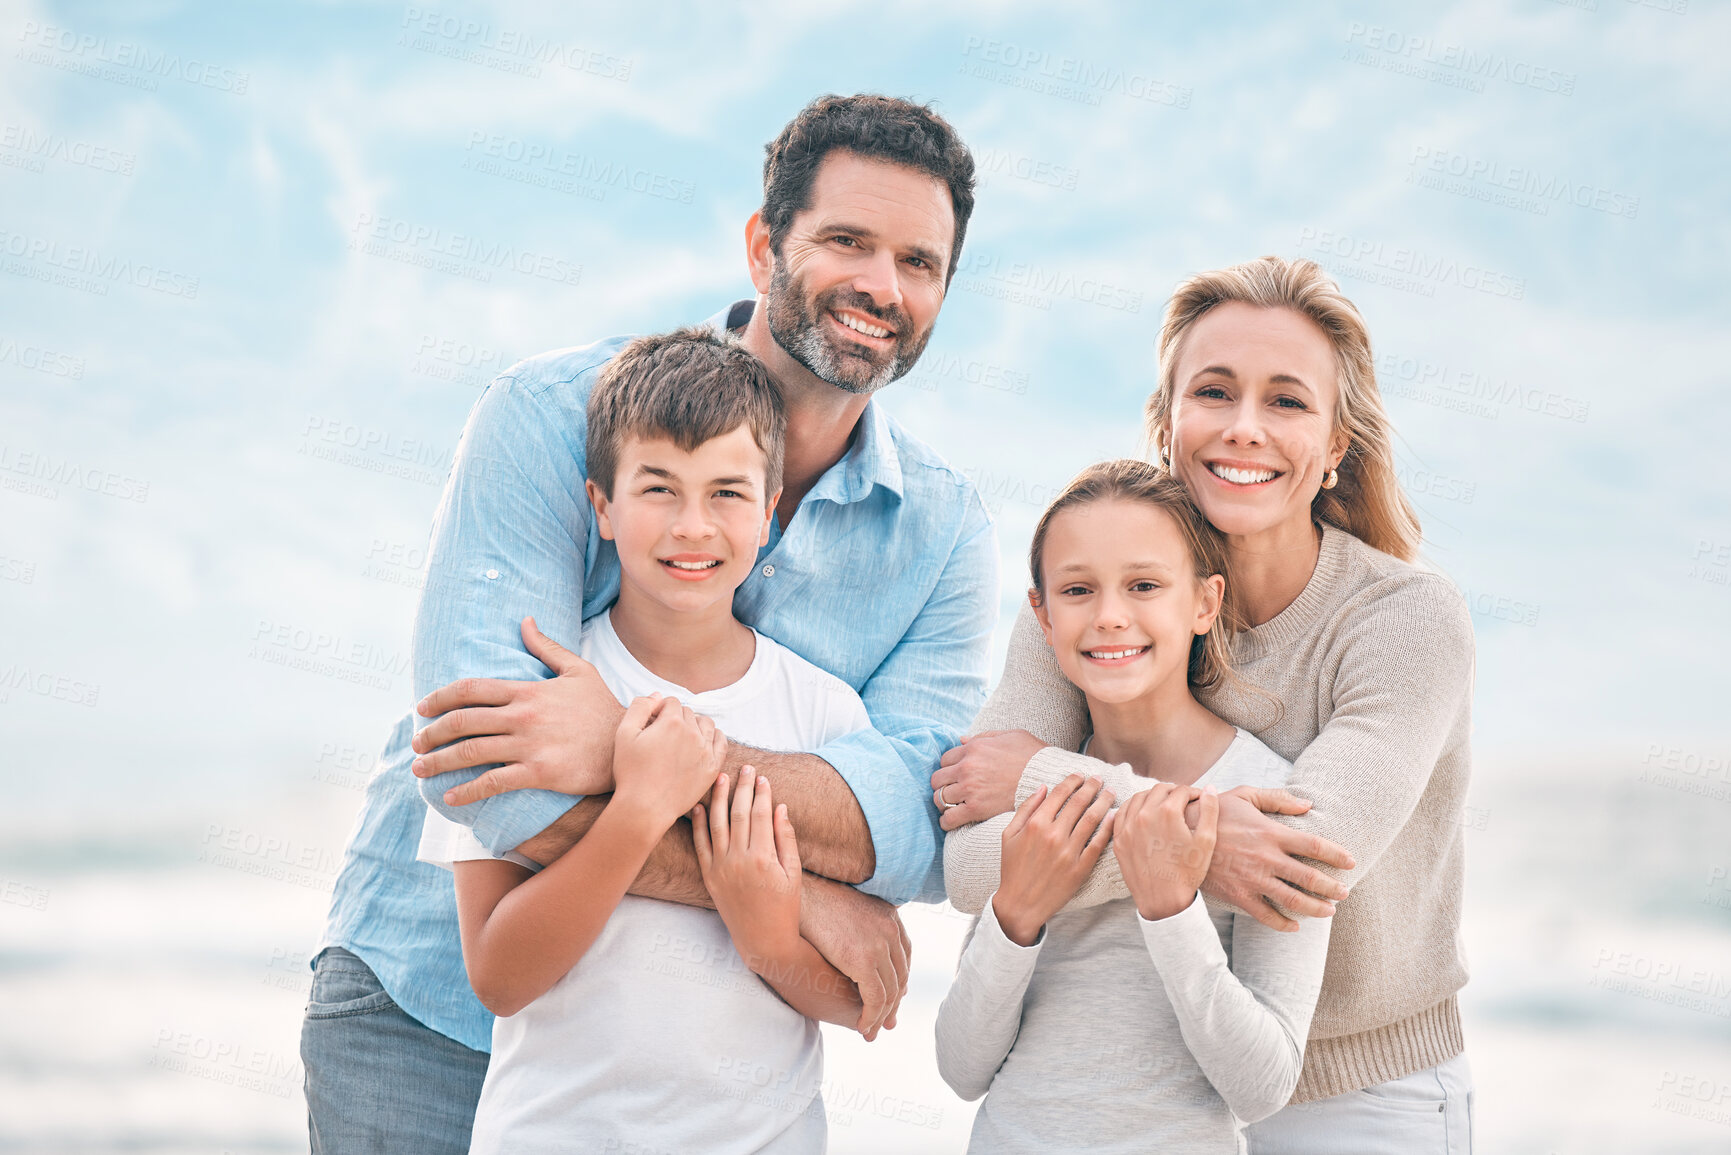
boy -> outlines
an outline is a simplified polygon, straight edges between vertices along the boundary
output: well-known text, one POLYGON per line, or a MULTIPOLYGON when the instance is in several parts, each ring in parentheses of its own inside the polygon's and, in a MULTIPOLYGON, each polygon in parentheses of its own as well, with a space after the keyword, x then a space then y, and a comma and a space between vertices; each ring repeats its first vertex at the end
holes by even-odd
POLYGON ((732 595, 754 566, 779 495, 786 419, 777 389, 760 362, 741 348, 704 330, 687 329, 631 342, 601 373, 587 405, 587 490, 602 538, 615 543, 621 571, 620 594, 610 610, 584 622, 578 648, 628 710, 615 736, 615 792, 586 838, 543 871, 515 853, 495 860, 469 830, 429 810, 418 856, 454 868, 464 961, 476 993, 496 1015, 492 1055, 475 1120, 472 1153, 628 1149, 720 1152, 821 1151, 825 1140, 819 1019, 855 1026, 863 1009, 855 987, 799 936, 799 855, 785 806, 773 814, 768 782, 744 767, 736 791, 720 772, 727 735, 765 749, 808 750, 870 725, 862 702, 846 684, 734 619, 732 595), (690 811, 695 847, 716 912, 625 894, 657 841, 690 811), (739 1069, 772 1072, 769 1092, 730 1077, 739 1069))

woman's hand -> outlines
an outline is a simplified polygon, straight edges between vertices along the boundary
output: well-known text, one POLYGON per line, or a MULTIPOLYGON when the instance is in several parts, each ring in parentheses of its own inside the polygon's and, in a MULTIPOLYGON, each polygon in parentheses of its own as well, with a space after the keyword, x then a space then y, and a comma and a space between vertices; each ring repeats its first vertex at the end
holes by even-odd
POLYGON ((803 874, 794 830, 784 803, 772 810, 771 785, 750 766, 741 767, 738 785, 729 803, 727 774, 717 776, 707 809, 699 802, 692 814, 694 843, 702 877, 740 955, 754 971, 784 956, 800 937, 800 896, 803 874))
POLYGON ((942 828, 946 831, 1014 810, 1017 786, 1026 765, 1046 744, 1024 730, 987 731, 961 738, 960 744, 944 753, 931 782, 942 828))
POLYGON ((645 697, 634 700, 616 730, 613 761, 616 784, 609 807, 622 807, 639 814, 652 825, 664 831, 694 806, 717 780, 727 752, 727 739, 709 718, 698 715, 672 697, 645 697))
POLYGON ((1071 775, 1050 793, 1042 786, 1022 804, 1004 832, 1000 883, 992 906, 1005 935, 1021 946, 1032 945, 1044 924, 1068 902, 1099 859, 1112 834, 1115 814, 1111 809, 1113 794, 1097 779, 1071 775))
POLYGON ((1116 850, 1119 866, 1141 916, 1149 922, 1171 917, 1191 905, 1208 870, 1216 840, 1220 801, 1214 790, 1161 782, 1127 800, 1120 812, 1116 850), (1192 830, 1186 822, 1185 808, 1193 799, 1200 802, 1196 828, 1192 830))

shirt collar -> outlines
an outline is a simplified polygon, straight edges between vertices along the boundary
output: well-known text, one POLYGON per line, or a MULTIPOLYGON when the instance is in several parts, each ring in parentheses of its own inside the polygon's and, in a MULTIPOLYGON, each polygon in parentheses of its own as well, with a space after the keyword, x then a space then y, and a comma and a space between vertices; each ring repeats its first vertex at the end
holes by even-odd
MULTIPOLYGON (((847 504, 865 499, 875 486, 882 485, 899 499, 903 496, 903 473, 888 417, 874 399, 869 399, 861 415, 852 444, 842 458, 819 478, 806 497, 847 504)), ((749 322, 755 307, 754 299, 742 299, 719 311, 704 323, 717 332, 740 329, 749 322)))

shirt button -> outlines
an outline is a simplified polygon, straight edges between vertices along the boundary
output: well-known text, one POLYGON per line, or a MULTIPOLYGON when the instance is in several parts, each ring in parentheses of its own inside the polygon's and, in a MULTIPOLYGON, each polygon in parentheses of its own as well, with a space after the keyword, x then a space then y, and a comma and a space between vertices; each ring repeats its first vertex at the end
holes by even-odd
POLYGON ((487 580, 496 580, 499 576, 499 570, 491 568, 485 571, 484 576, 487 580))
POLYGON ((764 577, 773 577, 775 572, 775 568, 773 564, 765 564, 762 568, 761 572, 764 577))

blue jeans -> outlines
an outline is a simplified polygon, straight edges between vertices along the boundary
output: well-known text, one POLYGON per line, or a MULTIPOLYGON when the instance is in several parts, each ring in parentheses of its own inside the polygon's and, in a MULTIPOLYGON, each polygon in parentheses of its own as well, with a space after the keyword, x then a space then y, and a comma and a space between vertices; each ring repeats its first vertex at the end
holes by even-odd
POLYGON ((363 960, 341 947, 328 947, 317 956, 301 1041, 312 1155, 467 1155, 474 1115, 490 1056, 468 1048, 413 1019, 398 1007, 363 960))
POLYGON ((1387 1082, 1330 1098, 1291 1105, 1247 1129, 1250 1155, 1471 1155, 1472 1080, 1464 1052, 1436 1066, 1387 1082))

